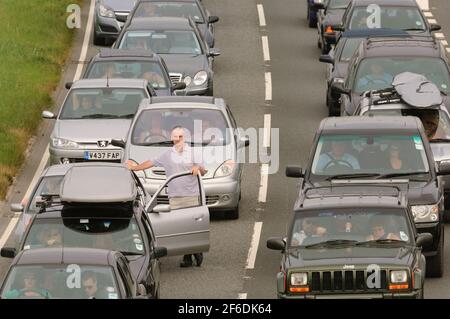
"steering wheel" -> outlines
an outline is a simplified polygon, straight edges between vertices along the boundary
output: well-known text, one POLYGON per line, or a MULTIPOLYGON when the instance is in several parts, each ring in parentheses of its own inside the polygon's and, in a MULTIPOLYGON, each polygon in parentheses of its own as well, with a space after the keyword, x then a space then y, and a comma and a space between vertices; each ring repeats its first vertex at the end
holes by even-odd
POLYGON ((21 289, 20 292, 19 297, 39 297, 37 296, 27 296, 26 293, 31 292, 37 294, 42 297, 45 298, 49 298, 50 296, 49 292, 47 291, 34 288, 23 288, 25 289, 21 289))
POLYGON ((378 79, 371 78, 367 76, 367 75, 360 79, 364 79, 368 82, 363 85, 364 89, 365 87, 364 91, 366 91, 370 89, 372 89, 378 85, 382 85, 381 84, 390 86, 391 84, 390 82, 383 78, 376 78, 378 79))
POLYGON ((168 140, 167 139, 167 137, 161 134, 152 134, 154 135, 150 135, 144 138, 144 143, 156 142, 160 142, 168 140))
POLYGON ((352 165, 347 161, 343 160, 334 159, 329 162, 328 162, 324 168, 324 170, 325 170, 331 166, 345 166, 345 167, 353 169, 352 165))

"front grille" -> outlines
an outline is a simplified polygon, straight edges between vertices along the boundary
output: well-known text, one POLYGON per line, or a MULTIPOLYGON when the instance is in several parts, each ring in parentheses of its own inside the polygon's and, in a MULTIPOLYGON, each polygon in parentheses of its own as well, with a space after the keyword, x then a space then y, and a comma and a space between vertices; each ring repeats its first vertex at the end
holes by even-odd
POLYGON ((128 12, 115 12, 116 20, 122 22, 126 22, 127 18, 129 14, 128 12))
POLYGON ((169 73, 170 78, 173 85, 174 84, 180 82, 182 78, 182 74, 180 73, 169 73))
MULTIPOLYGON (((218 202, 220 197, 219 195, 214 195, 210 196, 206 196, 206 204, 208 205, 212 205, 218 202)), ((159 195, 157 198, 157 204, 169 204, 169 199, 167 195, 159 195)))
POLYGON ((105 26, 101 25, 100 28, 103 31, 101 32, 113 33, 117 33, 121 30, 117 30, 114 26, 105 26))
POLYGON ((310 273, 311 292, 315 293, 326 292, 348 292, 353 291, 364 292, 387 291, 387 270, 380 270, 380 288, 367 288, 367 277, 372 273, 368 273, 364 270, 347 270, 345 271, 315 271, 310 273))

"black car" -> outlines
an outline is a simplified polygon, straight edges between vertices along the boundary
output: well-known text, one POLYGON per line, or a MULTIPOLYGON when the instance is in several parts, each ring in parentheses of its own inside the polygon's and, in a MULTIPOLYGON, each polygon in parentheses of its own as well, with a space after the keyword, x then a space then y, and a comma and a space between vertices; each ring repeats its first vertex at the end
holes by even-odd
POLYGON ((327 75, 327 89, 326 104, 329 112, 329 116, 340 116, 340 94, 333 89, 333 84, 338 83, 344 83, 347 76, 348 68, 349 63, 354 53, 362 41, 370 37, 372 38, 379 37, 404 37, 409 36, 407 32, 398 30, 380 29, 362 29, 364 30, 348 31, 339 34, 337 42, 328 54, 321 55, 319 61, 329 64, 327 75))
POLYGON ((123 29, 113 48, 122 49, 149 49, 161 56, 167 64, 172 82, 175 83, 183 81, 186 84, 185 95, 213 95, 213 73, 212 66, 214 57, 220 54, 217 50, 208 48, 195 23, 192 19, 176 18, 135 18, 123 29))
POLYGON ((287 238, 272 238, 267 241, 267 248, 283 251, 280 270, 277 276, 277 293, 279 298, 292 299, 346 298, 423 298, 426 267, 426 261, 421 251, 422 247, 432 244, 432 236, 428 233, 417 234, 412 214, 405 195, 398 186, 392 187, 389 183, 377 185, 358 184, 358 181, 345 181, 341 183, 333 183, 329 186, 305 189, 295 204, 293 216, 289 223, 287 238))
POLYGON ((172 95, 175 90, 184 89, 186 84, 180 82, 173 84, 171 82, 168 69, 163 59, 149 50, 130 50, 102 49, 99 53, 92 58, 89 63, 82 78, 145 78, 153 88, 158 96, 165 96, 172 95))
POLYGON ((336 27, 335 30, 340 31, 357 30, 361 29, 384 28, 408 31, 412 34, 421 34, 430 36, 432 32, 440 30, 440 26, 436 24, 430 24, 424 15, 416 0, 353 0, 348 6, 342 18, 342 25, 336 27))
MULTIPOLYGON (((349 63, 346 79, 344 83, 336 83, 332 84, 332 90, 341 94, 340 105, 341 114, 346 115, 353 114, 365 91, 383 89, 392 87, 392 81, 397 74, 405 72, 411 72, 424 75, 428 79, 437 85, 444 94, 450 93, 450 70, 445 49, 439 41, 431 37, 413 36, 406 37, 370 38, 361 43, 349 63)), ((444 96, 444 102, 448 107, 450 101, 448 96, 444 96)))
POLYGON ((134 9, 131 13, 128 22, 131 22, 134 18, 141 17, 182 17, 186 18, 190 16, 197 25, 202 35, 209 47, 214 47, 214 24, 219 21, 219 17, 211 15, 209 11, 205 7, 200 0, 139 0, 134 9))
MULTIPOLYGON (((3 282, 0 293, 0 299, 139 299, 149 297, 144 286, 136 282, 132 274, 128 260, 120 252, 98 249, 59 247, 61 248, 52 248, 25 250, 19 253, 14 259, 3 282)), ((2 256, 12 258, 12 254, 8 256, 4 250, 2 256)))
POLYGON ((315 136, 308 164, 304 172, 299 167, 288 167, 286 172, 287 176, 300 178, 300 194, 310 187, 330 186, 334 180, 347 180, 366 181, 369 185, 389 182, 408 185, 408 200, 415 219, 416 226, 419 233, 432 233, 434 243, 423 251, 427 259, 427 275, 440 277, 443 273, 444 241, 443 217, 444 211, 444 193, 442 180, 438 176, 450 174, 450 166, 448 162, 441 162, 438 169, 435 164, 432 151, 419 118, 407 116, 378 116, 376 117, 359 117, 327 118, 322 121, 315 136), (393 146, 399 150, 406 160, 400 167, 390 161, 389 152, 393 146))
POLYGON ((333 43, 328 41, 328 37, 334 37, 336 32, 334 30, 335 27, 342 24, 342 19, 344 12, 351 0, 327 0, 325 3, 317 4, 317 7, 321 8, 318 12, 318 21, 317 25, 318 33, 318 47, 321 48, 323 54, 328 53, 330 50, 333 43))

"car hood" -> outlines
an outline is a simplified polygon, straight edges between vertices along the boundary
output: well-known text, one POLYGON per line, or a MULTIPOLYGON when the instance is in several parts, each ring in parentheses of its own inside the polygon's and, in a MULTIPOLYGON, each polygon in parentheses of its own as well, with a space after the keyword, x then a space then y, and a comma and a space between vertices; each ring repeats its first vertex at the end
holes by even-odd
POLYGON ((134 7, 137 0, 102 0, 99 2, 107 6, 115 11, 121 11, 130 12, 134 7))
POLYGON ((345 12, 345 9, 335 9, 331 10, 328 10, 323 22, 324 26, 325 26, 332 25, 330 26, 338 25, 342 23, 342 18, 345 12))
POLYGON ((89 143, 95 143, 99 140, 103 140, 120 139, 125 140, 132 121, 131 119, 91 119, 87 120, 59 120, 56 122, 52 137, 62 138, 78 142, 89 143))
POLYGON ((207 58, 203 55, 174 54, 161 54, 160 56, 164 59, 170 72, 177 73, 182 73, 183 76, 188 75, 192 77, 199 71, 202 70, 208 71, 208 63, 207 58))
POLYGON ((141 256, 131 255, 126 257, 129 262, 129 265, 131 273, 137 284, 141 283, 143 280, 142 275, 143 277, 144 272, 143 270, 146 259, 147 258, 143 255, 141 256))
POLYGON ((341 248, 323 248, 317 249, 313 248, 305 249, 307 248, 292 250, 286 254, 286 263, 289 268, 294 267, 300 267, 329 266, 335 268, 339 268, 344 265, 373 264, 384 265, 382 264, 397 265, 407 265, 411 263, 414 257, 414 249, 409 245, 391 247, 359 246, 355 247, 349 246, 341 248))
MULTIPOLYGON (((224 146, 206 146, 202 147, 202 150, 194 150, 198 148, 193 146, 194 152, 200 151, 203 157, 203 163, 208 172, 204 175, 203 179, 213 178, 215 172, 220 165, 229 159, 236 160, 236 154, 233 148, 233 144, 231 144, 224 146)), ((143 146, 129 145, 125 153, 125 159, 132 159, 139 163, 156 158, 173 146, 164 147, 158 146, 143 146)), ((160 179, 166 179, 165 175, 150 174, 152 170, 148 170, 147 175, 149 178, 160 179)), ((160 168, 155 170, 160 171, 160 168)))

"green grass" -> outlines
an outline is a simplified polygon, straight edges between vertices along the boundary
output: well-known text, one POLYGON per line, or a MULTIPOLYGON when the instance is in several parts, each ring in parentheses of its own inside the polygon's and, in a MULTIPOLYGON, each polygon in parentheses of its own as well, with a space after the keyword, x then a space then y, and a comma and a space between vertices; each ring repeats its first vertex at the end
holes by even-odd
POLYGON ((0 0, 0 168, 0 199, 3 199, 10 184, 23 162, 28 141, 35 132, 41 120, 41 114, 42 110, 52 105, 51 95, 59 81, 63 65, 68 55, 72 42, 74 31, 67 28, 66 21, 68 14, 65 10, 70 3, 80 3, 80 0, 0 0))

